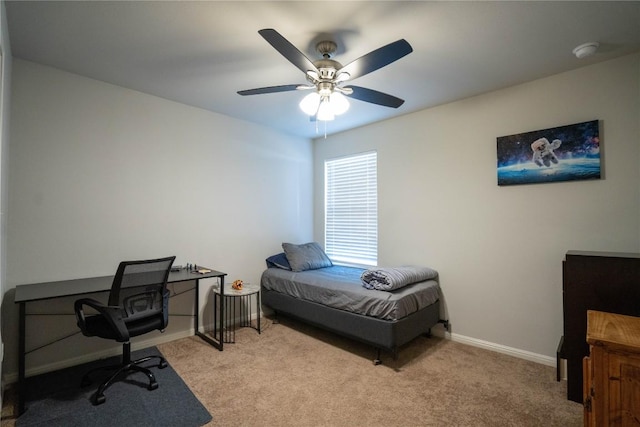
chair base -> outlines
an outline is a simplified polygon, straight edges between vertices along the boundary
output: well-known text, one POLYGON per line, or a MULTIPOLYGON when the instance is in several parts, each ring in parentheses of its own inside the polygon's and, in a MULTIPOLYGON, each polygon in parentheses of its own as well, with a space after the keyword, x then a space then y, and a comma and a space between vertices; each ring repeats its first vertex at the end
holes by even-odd
POLYGON ((123 351, 122 362, 117 365, 102 366, 94 369, 86 373, 81 380, 81 387, 89 386, 92 382, 89 376, 98 371, 114 371, 106 380, 102 382, 96 391, 91 397, 91 402, 95 405, 103 404, 106 400, 104 393, 108 387, 109 387, 121 377, 123 379, 133 372, 141 372, 145 374, 149 381, 147 388, 149 390, 154 390, 158 388, 158 384, 153 373, 149 369, 138 365, 153 359, 160 360, 156 366, 161 369, 166 368, 168 365, 165 359, 161 356, 149 356, 132 361, 130 358, 130 343, 128 342, 123 344, 123 351))

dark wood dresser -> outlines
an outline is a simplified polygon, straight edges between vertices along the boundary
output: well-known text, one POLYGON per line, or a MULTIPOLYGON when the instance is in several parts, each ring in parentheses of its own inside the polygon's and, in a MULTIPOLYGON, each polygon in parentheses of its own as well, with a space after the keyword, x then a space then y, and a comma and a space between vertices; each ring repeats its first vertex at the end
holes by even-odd
POLYGON ((583 251, 568 251, 563 262, 563 313, 564 321, 563 334, 557 355, 567 360, 567 396, 569 400, 582 403, 583 399, 583 380, 582 361, 589 353, 589 346, 586 341, 587 323, 587 310, 594 310, 633 316, 640 316, 640 253, 587 252, 583 251))

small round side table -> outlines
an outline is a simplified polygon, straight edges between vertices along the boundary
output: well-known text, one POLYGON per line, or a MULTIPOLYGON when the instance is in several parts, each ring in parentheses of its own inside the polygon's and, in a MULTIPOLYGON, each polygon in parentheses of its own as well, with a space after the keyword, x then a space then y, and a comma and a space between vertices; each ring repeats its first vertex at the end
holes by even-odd
POLYGON ((214 299, 213 303, 214 315, 214 334, 220 327, 220 333, 224 343, 235 343, 235 335, 236 327, 251 327, 261 333, 260 312, 260 285, 244 283, 242 290, 237 290, 233 288, 231 283, 224 283, 224 297, 221 301, 219 288, 214 288, 214 299), (251 320, 252 316, 252 300, 255 300, 256 326, 254 326, 251 320), (220 326, 218 323, 218 316, 217 311, 220 306, 224 311, 220 326))

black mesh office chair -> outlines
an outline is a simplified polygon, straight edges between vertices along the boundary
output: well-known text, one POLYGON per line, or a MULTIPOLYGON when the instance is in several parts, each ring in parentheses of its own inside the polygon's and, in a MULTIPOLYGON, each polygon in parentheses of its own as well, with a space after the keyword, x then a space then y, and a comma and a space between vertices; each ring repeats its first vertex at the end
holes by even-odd
POLYGON ((91 384, 90 375, 97 370, 116 370, 113 374, 102 383, 92 397, 92 404, 97 405, 105 402, 104 391, 121 376, 125 377, 132 371, 143 372, 149 379, 148 389, 153 390, 159 387, 151 370, 138 365, 154 358, 160 359, 156 367, 165 368, 168 363, 160 356, 152 356, 137 360, 131 361, 130 338, 156 330, 164 331, 168 323, 168 292, 166 288, 169 273, 176 256, 159 259, 121 262, 114 278, 110 292, 107 306, 93 299, 85 298, 77 300, 74 306, 78 325, 84 336, 95 336, 123 343, 122 361, 119 365, 101 367, 87 373, 82 380, 82 387, 91 384), (84 306, 92 307, 91 314, 85 312, 84 306))

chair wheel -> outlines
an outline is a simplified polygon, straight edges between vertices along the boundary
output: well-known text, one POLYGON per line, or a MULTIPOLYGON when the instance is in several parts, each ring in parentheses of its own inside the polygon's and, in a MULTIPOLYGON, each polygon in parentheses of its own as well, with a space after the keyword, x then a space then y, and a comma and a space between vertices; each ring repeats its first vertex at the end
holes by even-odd
POLYGON ((162 360, 158 365, 159 368, 162 369, 166 368, 168 365, 168 363, 164 360, 162 360))
POLYGON ((92 401, 93 405, 99 405, 105 403, 106 399, 107 398, 103 395, 100 395, 94 394, 92 401))
POLYGON ((149 390, 154 390, 158 388, 158 384, 157 382, 153 382, 149 384, 148 389, 149 390))

